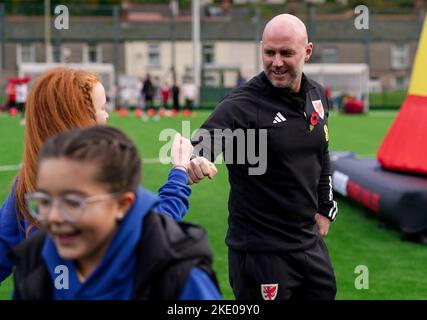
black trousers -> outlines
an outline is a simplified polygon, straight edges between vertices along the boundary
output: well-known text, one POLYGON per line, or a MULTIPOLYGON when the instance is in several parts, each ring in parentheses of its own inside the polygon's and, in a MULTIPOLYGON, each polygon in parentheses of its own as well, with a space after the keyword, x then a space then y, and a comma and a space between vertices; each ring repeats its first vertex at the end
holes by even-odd
POLYGON ((180 107, 179 105, 179 101, 178 97, 173 97, 173 109, 176 109, 174 110, 179 111, 180 107))
POLYGON ((229 248, 229 272, 230 284, 237 300, 257 300, 264 299, 268 300, 272 299, 279 300, 291 299, 306 300, 331 300, 335 298, 336 292, 336 285, 335 276, 326 246, 322 238, 311 248, 304 251, 286 252, 251 252, 239 251, 229 248))

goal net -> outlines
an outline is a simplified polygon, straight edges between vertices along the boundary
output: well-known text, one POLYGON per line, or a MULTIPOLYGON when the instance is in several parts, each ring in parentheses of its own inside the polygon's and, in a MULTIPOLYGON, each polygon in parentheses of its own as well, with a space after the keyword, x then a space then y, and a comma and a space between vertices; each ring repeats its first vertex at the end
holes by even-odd
POLYGON ((113 101, 115 97, 114 78, 115 72, 113 64, 101 63, 21 63, 19 66, 19 76, 28 76, 31 78, 30 87, 36 78, 37 79, 42 73, 52 68, 63 66, 77 69, 81 69, 96 73, 101 77, 101 81, 105 88, 107 96, 113 101))
POLYGON ((320 64, 309 63, 304 66, 303 72, 310 78, 316 81, 325 87, 329 88, 332 100, 334 101, 344 96, 351 96, 364 102, 364 110, 366 113, 369 109, 369 68, 367 64, 330 64, 326 63, 320 64))

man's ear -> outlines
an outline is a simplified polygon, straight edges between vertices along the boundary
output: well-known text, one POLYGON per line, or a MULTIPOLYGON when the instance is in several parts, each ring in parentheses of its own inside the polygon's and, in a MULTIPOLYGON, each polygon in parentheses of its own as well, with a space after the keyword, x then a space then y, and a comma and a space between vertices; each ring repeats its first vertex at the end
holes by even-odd
POLYGON ((313 47, 314 47, 312 42, 310 42, 306 44, 305 57, 305 62, 307 62, 310 58, 313 52, 313 47))

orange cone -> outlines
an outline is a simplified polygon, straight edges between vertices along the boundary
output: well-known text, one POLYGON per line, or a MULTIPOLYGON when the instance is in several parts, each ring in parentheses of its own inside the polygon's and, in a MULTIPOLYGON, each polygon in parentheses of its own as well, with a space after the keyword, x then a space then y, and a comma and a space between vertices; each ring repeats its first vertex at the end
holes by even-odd
POLYGON ((9 115, 12 116, 16 116, 18 112, 16 108, 13 107, 9 109, 9 115))

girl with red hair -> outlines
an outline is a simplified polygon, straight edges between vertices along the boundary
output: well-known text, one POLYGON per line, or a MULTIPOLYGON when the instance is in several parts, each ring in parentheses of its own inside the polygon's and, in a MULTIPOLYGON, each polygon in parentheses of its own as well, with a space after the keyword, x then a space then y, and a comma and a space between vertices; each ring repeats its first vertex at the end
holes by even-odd
MULTIPOLYGON (((13 185, 11 192, 0 210, 0 282, 11 274, 13 266, 6 256, 7 252, 39 227, 39 223, 28 212, 25 201, 25 194, 35 192, 37 158, 40 150, 46 140, 59 133, 75 129, 90 127, 97 124, 106 124, 108 115, 105 109, 106 99, 105 90, 99 78, 96 74, 86 71, 67 68, 55 68, 41 75, 34 85, 29 94, 26 105, 26 126, 24 140, 24 150, 22 166, 13 185)), ((188 177, 187 169, 189 165, 192 149, 191 143, 186 139, 177 137, 171 149, 178 152, 172 155, 172 161, 174 168, 169 172, 168 180, 159 190, 159 202, 155 208, 159 212, 166 214, 179 221, 188 211, 191 188, 187 185, 188 177), (175 154, 180 154, 179 159, 175 154)))

